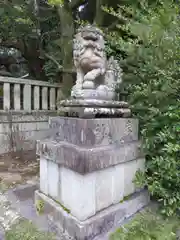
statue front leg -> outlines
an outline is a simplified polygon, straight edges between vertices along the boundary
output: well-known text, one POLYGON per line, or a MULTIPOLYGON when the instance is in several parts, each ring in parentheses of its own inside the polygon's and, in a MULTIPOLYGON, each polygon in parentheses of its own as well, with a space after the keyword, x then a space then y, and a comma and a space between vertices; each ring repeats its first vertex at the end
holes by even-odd
POLYGON ((78 71, 77 69, 76 83, 73 87, 71 92, 71 96, 75 98, 81 98, 82 96, 82 88, 84 79, 84 75, 82 71, 79 69, 78 71))
POLYGON ((82 87, 84 79, 84 73, 80 70, 77 71, 77 76, 76 85, 78 89, 82 89, 82 87))
POLYGON ((104 69, 98 68, 99 69, 94 69, 86 74, 84 77, 83 88, 86 89, 94 89, 95 87, 95 79, 104 74, 105 72, 105 70, 104 69))

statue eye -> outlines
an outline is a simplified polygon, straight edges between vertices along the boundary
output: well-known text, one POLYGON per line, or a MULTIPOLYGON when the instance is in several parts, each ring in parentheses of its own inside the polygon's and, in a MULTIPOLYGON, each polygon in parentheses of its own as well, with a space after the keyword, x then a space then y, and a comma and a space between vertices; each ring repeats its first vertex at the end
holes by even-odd
POLYGON ((94 42, 98 40, 96 36, 91 36, 93 35, 89 36, 84 36, 84 39, 88 41, 93 41, 94 42))

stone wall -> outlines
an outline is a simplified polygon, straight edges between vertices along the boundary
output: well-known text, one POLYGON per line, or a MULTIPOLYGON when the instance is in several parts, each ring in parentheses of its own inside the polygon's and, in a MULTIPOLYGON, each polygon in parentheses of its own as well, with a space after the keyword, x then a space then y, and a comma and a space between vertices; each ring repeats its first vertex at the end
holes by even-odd
POLYGON ((57 112, 53 111, 45 111, 41 112, 35 111, 30 113, 26 112, 19 112, 15 111, 17 112, 8 112, 0 113, 0 154, 2 154, 13 151, 31 150, 35 150, 36 144, 36 140, 40 140, 45 138, 49 135, 48 122, 49 116, 55 116, 57 112))
POLYGON ((33 148, 35 151, 36 140, 40 140, 46 138, 49 133, 48 126, 48 122, 49 116, 56 116, 56 105, 59 93, 59 88, 57 84, 50 84, 46 82, 30 80, 14 78, 0 77, 0 154, 3 154, 12 151, 32 150, 33 148))

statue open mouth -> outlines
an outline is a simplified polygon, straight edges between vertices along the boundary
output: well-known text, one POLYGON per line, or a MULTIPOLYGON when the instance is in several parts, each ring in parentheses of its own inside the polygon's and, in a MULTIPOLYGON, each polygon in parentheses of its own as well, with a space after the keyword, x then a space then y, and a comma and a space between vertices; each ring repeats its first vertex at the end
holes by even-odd
POLYGON ((85 74, 86 73, 93 70, 93 69, 102 68, 104 67, 105 63, 101 58, 96 56, 95 54, 94 56, 90 58, 91 57, 83 57, 80 61, 81 66, 84 70, 85 74))

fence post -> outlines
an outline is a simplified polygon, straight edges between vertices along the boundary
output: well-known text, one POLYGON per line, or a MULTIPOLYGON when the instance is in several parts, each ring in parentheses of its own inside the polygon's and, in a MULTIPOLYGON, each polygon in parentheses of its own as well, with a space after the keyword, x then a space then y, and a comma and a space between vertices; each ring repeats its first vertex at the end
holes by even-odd
POLYGON ((50 88, 50 110, 55 110, 56 106, 55 97, 55 88, 50 88))
POLYGON ((38 86, 34 86, 34 110, 39 110, 40 106, 40 87, 38 86))
POLYGON ((25 84, 24 86, 23 93, 23 97, 24 95, 23 100, 23 106, 24 110, 31 111, 31 85, 25 84))
POLYGON ((20 84, 15 84, 14 87, 14 109, 16 110, 20 110, 21 109, 20 98, 20 84))
POLYGON ((48 108, 48 88, 47 87, 43 87, 42 90, 42 108, 43 110, 47 110, 48 108))
POLYGON ((10 108, 10 83, 4 83, 3 86, 3 109, 5 110, 9 110, 10 108))

